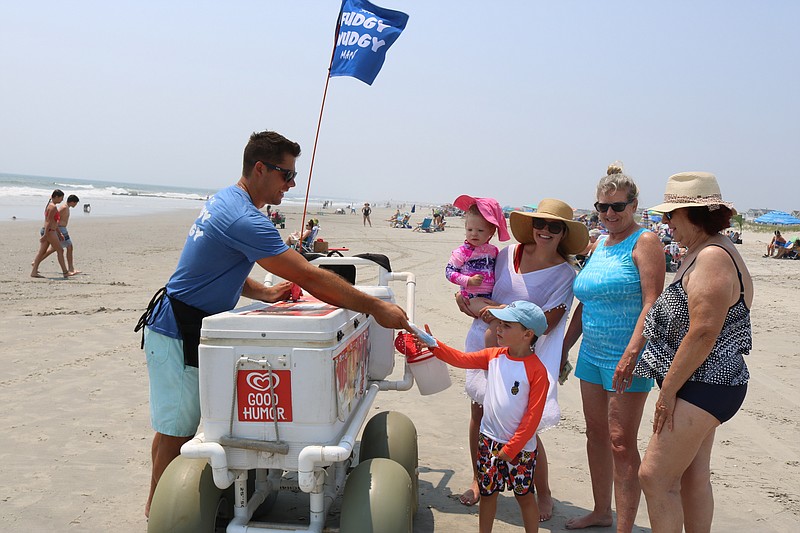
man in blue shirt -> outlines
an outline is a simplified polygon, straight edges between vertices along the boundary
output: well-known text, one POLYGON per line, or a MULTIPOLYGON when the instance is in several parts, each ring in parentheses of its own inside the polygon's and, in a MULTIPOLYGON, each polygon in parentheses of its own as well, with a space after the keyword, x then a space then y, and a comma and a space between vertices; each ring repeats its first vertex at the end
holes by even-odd
POLYGON ((278 206, 286 192, 295 185, 295 162, 300 153, 300 145, 275 132, 266 131, 252 134, 244 151, 242 176, 236 184, 220 191, 208 200, 190 230, 176 270, 163 290, 156 294, 140 324, 145 326, 144 339, 150 382, 151 421, 155 434, 152 446, 153 463, 150 492, 145 511, 147 516, 154 491, 160 477, 171 461, 180 454, 180 447, 194 436, 200 420, 197 350, 202 317, 234 308, 240 296, 267 302, 281 301, 289 296, 291 283, 287 282, 268 287, 250 278, 249 274, 255 263, 277 276, 298 284, 319 299, 334 305, 370 314, 384 327, 410 330, 406 314, 399 306, 377 299, 356 289, 337 275, 309 264, 300 254, 286 246, 275 227, 260 210, 266 204, 278 206))

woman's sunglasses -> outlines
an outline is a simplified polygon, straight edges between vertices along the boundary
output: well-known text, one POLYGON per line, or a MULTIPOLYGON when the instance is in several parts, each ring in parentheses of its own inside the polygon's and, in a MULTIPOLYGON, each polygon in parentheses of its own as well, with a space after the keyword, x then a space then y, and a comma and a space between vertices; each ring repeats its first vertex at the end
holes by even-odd
POLYGON ((564 230, 564 226, 562 222, 548 221, 541 219, 537 218, 533 218, 532 222, 534 229, 541 230, 547 228, 550 233, 555 234, 560 234, 564 230))
POLYGON ((601 213, 605 213, 610 207, 613 211, 618 213, 624 211, 626 207, 635 200, 629 200, 631 201, 621 202, 607 203, 595 202, 594 206, 597 212, 601 213))
POLYGON ((665 212, 663 215, 666 220, 671 220, 673 215, 673 213, 671 212, 665 212))

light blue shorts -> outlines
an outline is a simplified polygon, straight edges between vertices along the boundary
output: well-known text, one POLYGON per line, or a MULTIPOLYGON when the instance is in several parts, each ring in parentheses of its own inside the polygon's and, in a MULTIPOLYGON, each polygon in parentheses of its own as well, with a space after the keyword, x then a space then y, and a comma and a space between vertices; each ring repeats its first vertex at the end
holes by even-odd
POLYGON ((190 437, 195 435, 200 421, 200 412, 198 368, 184 366, 183 341, 163 335, 145 327, 145 346, 150 386, 150 403, 151 425, 156 432, 166 435, 178 437, 190 437))
MULTIPOLYGON (((614 392, 615 390, 612 386, 615 369, 604 369, 591 362, 586 361, 586 357, 578 357, 574 375, 581 380, 600 385, 607 391, 614 392)), ((653 388, 654 380, 633 375, 631 386, 624 391, 626 392, 648 392, 653 388)))
MULTIPOLYGON (((66 226, 58 226, 58 229, 64 238, 60 241, 62 249, 66 249, 68 247, 73 245, 66 226)), ((40 230, 40 236, 44 236, 44 229, 43 226, 40 230)))

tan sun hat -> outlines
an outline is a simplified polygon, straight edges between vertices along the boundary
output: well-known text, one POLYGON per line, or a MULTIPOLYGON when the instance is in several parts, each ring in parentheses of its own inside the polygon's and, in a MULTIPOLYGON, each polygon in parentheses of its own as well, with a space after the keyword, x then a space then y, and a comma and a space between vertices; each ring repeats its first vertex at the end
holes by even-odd
POLYGON ((649 209, 662 213, 671 212, 679 208, 692 207, 707 207, 711 210, 715 210, 722 206, 728 207, 736 213, 732 203, 723 201, 720 189, 715 175, 707 172, 683 172, 669 176, 664 195, 664 202, 649 209))
POLYGON ((572 220, 573 209, 563 201, 555 199, 542 199, 538 205, 537 212, 512 212, 509 219, 512 233, 517 241, 523 244, 534 242, 533 235, 533 218, 563 221, 567 227, 566 235, 562 239, 559 246, 566 254, 574 255, 585 249, 589 241, 588 229, 583 223, 572 220))

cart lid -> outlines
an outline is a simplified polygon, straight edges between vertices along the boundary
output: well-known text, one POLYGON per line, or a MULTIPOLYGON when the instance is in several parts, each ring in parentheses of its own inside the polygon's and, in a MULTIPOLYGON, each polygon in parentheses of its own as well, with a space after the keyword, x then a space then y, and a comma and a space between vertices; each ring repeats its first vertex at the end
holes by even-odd
POLYGON ((207 317, 202 322, 201 337, 219 339, 290 340, 297 342, 337 342, 337 332, 354 329, 354 320, 363 323, 367 318, 364 314, 334 306, 320 301, 307 294, 298 301, 270 303, 259 302, 240 308, 207 317))

